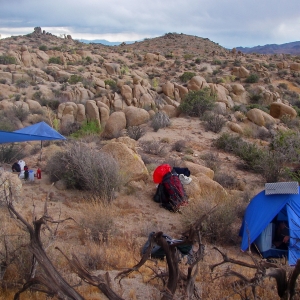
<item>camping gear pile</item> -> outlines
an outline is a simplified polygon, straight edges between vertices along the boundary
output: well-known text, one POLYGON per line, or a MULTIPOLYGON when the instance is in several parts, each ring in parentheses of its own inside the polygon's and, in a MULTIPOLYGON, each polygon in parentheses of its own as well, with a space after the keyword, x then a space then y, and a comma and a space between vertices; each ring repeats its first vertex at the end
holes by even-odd
POLYGON ((161 206, 170 211, 175 212, 179 211, 182 206, 186 206, 188 203, 188 198, 184 189, 183 183, 187 184, 191 183, 191 179, 183 173, 184 172, 189 175, 191 174, 187 168, 177 168, 177 172, 182 172, 181 174, 176 173, 176 168, 172 169, 170 165, 164 164, 159 166, 154 170, 153 177, 153 181, 158 184, 158 185, 154 199, 155 202, 160 203, 161 206), (184 182, 182 183, 180 176, 184 182))
POLYGON ((240 236, 242 236, 241 250, 246 251, 253 244, 255 245, 263 258, 274 257, 287 257, 290 265, 295 265, 300 256, 300 201, 299 186, 298 182, 280 182, 276 183, 266 183, 264 192, 263 190, 253 198, 247 207, 240 231, 240 236), (285 222, 287 225, 289 240, 287 244, 287 250, 278 249, 274 244, 276 229, 281 222, 285 222))
MULTIPOLYGON (((152 249, 151 252, 151 257, 154 258, 163 260, 165 258, 166 254, 162 247, 156 244, 154 244, 152 249)), ((193 252, 192 249, 192 244, 186 244, 182 245, 179 245, 176 247, 179 252, 179 254, 183 257, 187 255, 190 262, 191 258, 190 259, 189 256, 192 256, 193 252)), ((169 245, 182 242, 185 241, 182 239, 174 239, 170 236, 166 234, 161 235, 166 241, 169 245)), ((148 237, 147 241, 142 248, 141 253, 142 255, 146 253, 146 251, 150 244, 151 239, 155 232, 151 232, 148 237)))

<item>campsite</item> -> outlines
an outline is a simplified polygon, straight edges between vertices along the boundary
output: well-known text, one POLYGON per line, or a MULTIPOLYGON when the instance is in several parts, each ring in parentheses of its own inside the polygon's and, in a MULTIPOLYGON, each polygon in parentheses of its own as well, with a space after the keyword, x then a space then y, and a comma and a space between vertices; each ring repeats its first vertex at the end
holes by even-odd
POLYGON ((31 65, 26 67, 16 54, 16 64, 2 64, 0 75, 8 79, 0 84, 0 121, 1 191, 0 195, 1 229, 0 253, 1 263, 1 299, 44 299, 48 297, 78 299, 278 299, 299 297, 298 276, 298 218, 300 140, 297 104, 300 91, 290 69, 281 62, 294 62, 290 56, 245 54, 227 50, 206 39, 171 33, 156 39, 121 46, 85 45, 74 41, 40 33, 38 28, 30 35, 1 41, 0 48, 4 54, 9 41, 13 45, 10 53, 30 53, 31 65), (155 170, 162 165, 188 171, 184 182, 175 177, 173 182, 180 186, 181 205, 173 210, 153 200, 160 182, 169 171, 158 181, 154 180, 155 170), (284 254, 269 256, 277 220, 286 222, 291 246, 284 254), (36 176, 31 180, 20 178, 11 169, 13 163, 22 159, 36 176), (267 183, 292 183, 292 193, 265 195, 267 183), (145 257, 149 244, 165 251, 145 257), (260 74, 257 82, 246 81, 251 72, 260 74), (190 42, 192 57, 182 50, 190 42), (65 45, 60 51, 51 44, 65 45))

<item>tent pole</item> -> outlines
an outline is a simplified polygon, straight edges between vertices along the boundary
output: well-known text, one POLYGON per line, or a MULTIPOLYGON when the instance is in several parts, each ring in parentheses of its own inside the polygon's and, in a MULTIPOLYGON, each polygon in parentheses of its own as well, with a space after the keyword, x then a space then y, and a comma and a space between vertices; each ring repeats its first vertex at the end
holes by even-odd
POLYGON ((40 160, 41 162, 42 156, 42 150, 43 146, 42 143, 42 139, 41 142, 41 147, 40 160))

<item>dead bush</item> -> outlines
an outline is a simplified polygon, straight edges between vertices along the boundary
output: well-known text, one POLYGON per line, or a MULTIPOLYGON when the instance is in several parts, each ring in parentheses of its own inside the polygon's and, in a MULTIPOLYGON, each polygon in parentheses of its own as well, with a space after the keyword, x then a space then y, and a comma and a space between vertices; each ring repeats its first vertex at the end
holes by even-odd
MULTIPOLYGON (((201 231, 202 236, 204 237, 207 242, 215 244, 232 244, 233 240, 233 236, 237 236, 237 233, 234 233, 234 223, 237 219, 236 214, 236 199, 228 198, 223 202, 218 205, 213 212, 209 214, 209 215, 202 224, 203 224, 201 231)), ((205 199, 201 199, 201 201, 191 202, 182 212, 182 220, 184 227, 194 223, 198 221, 199 217, 200 216, 211 211, 215 205, 215 199, 211 199, 209 196, 205 199)))
POLYGON ((144 128, 140 126, 131 126, 127 128, 127 135, 131 138, 137 141, 139 139, 144 135, 145 135, 146 132, 144 128))
POLYGON ((168 151, 167 145, 154 140, 144 140, 146 141, 141 141, 139 144, 142 149, 145 153, 150 154, 156 155, 162 157, 166 155, 168 151))
POLYGON ((177 152, 183 152, 186 148, 186 141, 184 140, 179 140, 177 141, 173 144, 172 149, 173 150, 177 152))
POLYGON ((238 183, 237 179, 233 176, 229 174, 221 172, 216 172, 214 176, 214 181, 218 182, 221 185, 225 188, 232 189, 233 189, 237 187, 238 183))
POLYGON ((89 147, 83 143, 75 142, 68 146, 66 151, 62 152, 58 152, 48 160, 46 168, 52 182, 60 180, 64 180, 68 188, 73 188, 90 191, 95 198, 109 201, 114 198, 115 191, 118 190, 121 184, 121 178, 119 172, 119 167, 115 159, 110 155, 106 153, 98 151, 89 147))
POLYGON ((160 128, 162 128, 170 126, 171 123, 169 118, 167 114, 163 112, 157 112, 153 117, 151 121, 151 126, 156 133, 160 128))
POLYGON ((201 156, 201 157, 205 162, 205 166, 209 168, 215 172, 216 172, 220 169, 221 161, 218 154, 216 153, 210 152, 208 152, 201 156))
POLYGON ((213 113, 205 113, 202 119, 204 122, 204 127, 206 131, 211 131, 215 133, 219 133, 222 129, 226 122, 225 118, 221 115, 213 113))

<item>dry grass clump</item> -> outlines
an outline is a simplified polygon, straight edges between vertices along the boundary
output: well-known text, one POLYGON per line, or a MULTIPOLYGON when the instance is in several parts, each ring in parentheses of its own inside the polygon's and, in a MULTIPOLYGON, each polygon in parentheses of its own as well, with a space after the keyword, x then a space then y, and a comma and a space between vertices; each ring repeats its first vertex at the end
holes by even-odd
POLYGON ((79 222, 84 232, 85 239, 88 240, 93 241, 97 243, 101 243, 108 242, 110 237, 114 235, 116 230, 115 224, 114 222, 114 218, 116 214, 112 205, 110 204, 99 201, 90 200, 84 204, 84 214, 82 214, 79 222))
POLYGON ((204 154, 200 157, 205 161, 205 166, 209 168, 215 172, 216 172, 220 169, 221 163, 221 161, 219 157, 218 153, 210 152, 208 152, 204 154))

